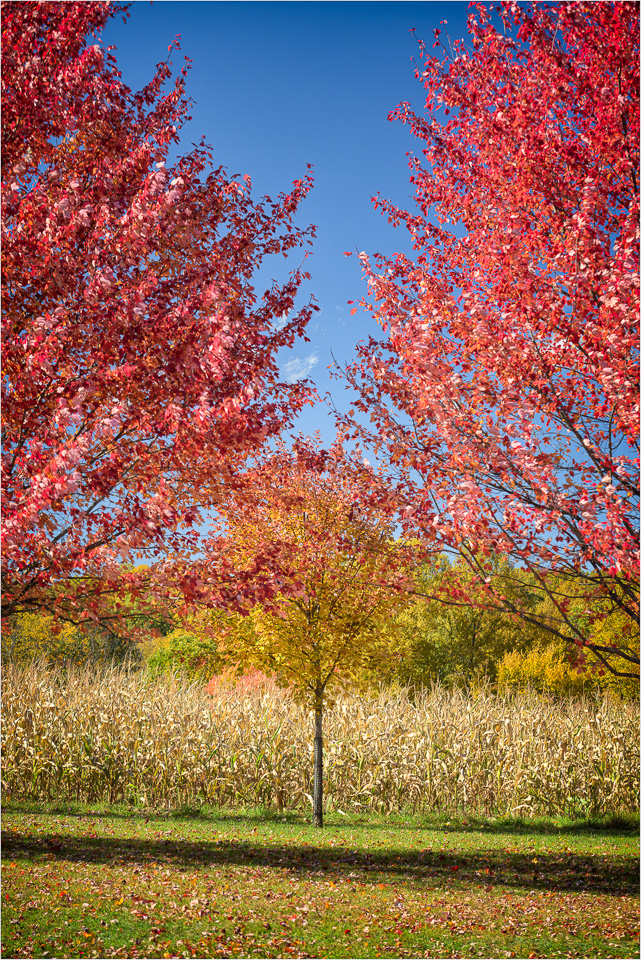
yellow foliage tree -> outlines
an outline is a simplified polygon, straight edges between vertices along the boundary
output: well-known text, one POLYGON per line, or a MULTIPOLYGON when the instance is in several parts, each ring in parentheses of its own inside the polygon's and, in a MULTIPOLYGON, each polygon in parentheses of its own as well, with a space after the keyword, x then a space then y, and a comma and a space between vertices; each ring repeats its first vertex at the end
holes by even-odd
POLYGON ((254 606, 245 618, 236 617, 226 636, 227 657, 237 664, 258 666, 272 675, 315 712, 313 821, 322 827, 322 732, 323 710, 337 688, 356 682, 376 643, 380 631, 404 602, 409 552, 394 539, 391 512, 384 503, 388 495, 369 466, 350 460, 338 443, 328 452, 309 441, 299 444, 292 453, 283 449, 257 466, 250 498, 231 498, 224 515, 227 554, 242 571, 267 544, 278 557, 278 593, 268 602, 254 606))
MULTIPOLYGON (((543 640, 536 643, 527 651, 514 651, 506 653, 498 665, 497 677, 499 688, 505 689, 531 686, 540 691, 560 695, 578 695, 599 690, 609 690, 628 698, 637 698, 640 686, 636 680, 614 676, 588 650, 583 661, 577 663, 567 645, 562 642, 547 642, 543 640)), ((599 645, 625 644, 627 649, 639 649, 638 635, 630 636, 629 618, 615 611, 597 625, 593 635, 599 645)))
POLYGON ((52 616, 40 613, 21 613, 8 619, 2 630, 2 659, 6 662, 26 662, 41 660, 58 664, 121 661, 128 657, 137 658, 138 648, 127 638, 119 637, 106 632, 99 625, 88 624, 82 628, 73 624, 56 622, 52 616))
POLYGON ((560 695, 579 695, 594 687, 594 678, 585 672, 579 673, 567 660, 566 644, 559 642, 541 642, 524 652, 514 651, 506 653, 498 665, 497 677, 499 689, 532 687, 540 691, 560 695))

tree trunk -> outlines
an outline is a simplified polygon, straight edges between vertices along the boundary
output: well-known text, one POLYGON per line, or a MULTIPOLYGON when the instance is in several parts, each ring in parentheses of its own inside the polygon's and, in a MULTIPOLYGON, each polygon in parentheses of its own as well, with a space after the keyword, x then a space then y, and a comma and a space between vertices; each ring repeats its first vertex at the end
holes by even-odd
POLYGON ((323 701, 322 696, 316 698, 315 709, 314 765, 313 804, 313 824, 318 827, 323 827, 323 740, 322 731, 323 701))

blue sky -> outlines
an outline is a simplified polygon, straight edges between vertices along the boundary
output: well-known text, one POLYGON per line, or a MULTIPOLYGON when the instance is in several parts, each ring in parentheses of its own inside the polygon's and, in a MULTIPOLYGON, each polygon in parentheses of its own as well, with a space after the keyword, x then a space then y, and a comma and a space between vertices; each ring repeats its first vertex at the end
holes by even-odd
MULTIPOLYGON (((366 313, 350 316, 349 300, 357 301, 366 291, 356 257, 346 258, 343 251, 391 252, 408 247, 403 231, 395 231, 373 207, 370 198, 378 192, 405 207, 412 205, 406 154, 416 147, 407 127, 387 121, 388 112, 404 99, 422 108, 422 86, 414 79, 411 59, 419 50, 411 29, 431 47, 432 33, 445 19, 451 39, 466 36, 467 2, 339 2, 278 2, 138 1, 132 4, 126 25, 115 16, 104 31, 103 42, 117 45, 115 53, 124 82, 137 91, 148 81, 176 35, 181 34, 181 51, 173 54, 173 63, 180 68, 184 54, 193 60, 186 91, 194 99, 193 120, 183 129, 182 144, 185 151, 203 135, 214 148, 214 160, 232 173, 251 174, 255 196, 276 195, 305 173, 308 162, 314 165, 315 189, 299 210, 298 223, 316 223, 318 232, 308 267, 313 277, 303 288, 302 300, 313 294, 321 309, 308 328, 311 344, 302 343, 281 361, 286 377, 308 372, 322 395, 331 390, 337 407, 347 409, 350 395, 328 374, 332 351, 340 363, 352 359, 356 342, 377 331, 366 313)), ((306 433, 321 430, 324 440, 331 441, 334 422, 321 405, 300 416, 296 427, 306 433)), ((259 276, 266 288, 272 275, 281 280, 289 261, 275 261, 259 276)))

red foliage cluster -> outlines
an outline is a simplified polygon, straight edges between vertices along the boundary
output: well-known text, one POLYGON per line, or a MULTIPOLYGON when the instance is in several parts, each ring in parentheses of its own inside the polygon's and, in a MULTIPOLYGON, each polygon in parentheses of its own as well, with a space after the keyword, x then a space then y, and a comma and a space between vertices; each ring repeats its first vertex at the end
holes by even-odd
MULTIPOLYGON (((215 503, 243 460, 286 426, 311 395, 308 386, 281 384, 275 354, 301 337, 314 306, 295 312, 295 297, 305 273, 299 268, 258 298, 252 284, 252 275, 267 255, 287 253, 306 244, 315 229, 299 230, 292 219, 313 184, 309 173, 275 200, 252 201, 248 176, 239 181, 212 166, 210 149, 203 143, 170 165, 168 155, 188 117, 184 67, 171 83, 168 63, 161 63, 149 85, 136 95, 123 84, 110 51, 84 38, 97 33, 118 7, 108 3, 8 2, 3 7, 2 249, 3 429, 3 615, 49 605, 68 616, 100 617, 102 597, 123 586, 123 562, 132 557, 194 549, 194 524, 215 503)), ((141 578, 131 574, 124 586, 135 591, 141 578)))
MULTIPOLYGON (((363 344, 345 375, 360 396, 356 405, 374 424, 368 432, 351 421, 351 428, 387 454, 396 466, 407 530, 461 553, 483 579, 478 554, 506 554, 532 571, 546 591, 545 570, 581 577, 586 596, 605 597, 635 618, 638 612, 638 506, 639 20, 637 3, 505 4, 475 4, 469 19, 471 46, 450 43, 437 31, 434 56, 423 47, 417 77, 425 88, 425 112, 421 116, 402 103, 390 117, 409 124, 423 155, 409 157, 417 211, 412 213, 378 197, 375 202, 394 225, 407 228, 416 255, 361 256, 371 298, 363 303, 389 336, 363 344)), ((547 627, 569 640, 581 640, 568 623, 563 598, 556 596, 557 616, 547 627)), ((502 603, 489 587, 488 602, 502 603)))
POLYGON ((275 680, 257 669, 250 669, 238 676, 233 670, 226 670, 210 679, 206 687, 206 691, 210 696, 215 697, 232 685, 235 691, 241 695, 257 691, 264 692, 274 692, 277 688, 275 680))

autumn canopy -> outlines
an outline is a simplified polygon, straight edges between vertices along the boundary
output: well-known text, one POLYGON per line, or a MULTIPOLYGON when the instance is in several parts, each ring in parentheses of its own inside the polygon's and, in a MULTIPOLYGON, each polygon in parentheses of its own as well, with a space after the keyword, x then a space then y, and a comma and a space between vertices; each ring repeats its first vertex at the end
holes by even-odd
POLYGON ((252 286, 252 275, 265 257, 299 248, 314 231, 297 229, 292 220, 312 184, 308 174, 275 201, 252 202, 248 178, 238 181, 212 166, 210 149, 203 143, 170 165, 168 157, 188 116, 184 68, 174 80, 164 62, 146 88, 135 95, 123 84, 110 51, 89 40, 119 8, 109 3, 15 3, 3 5, 2 245, 3 431, 3 615, 45 608, 73 621, 118 616, 111 596, 124 586, 135 591, 140 579, 122 565, 139 557, 183 556, 195 548, 195 525, 203 510, 215 506, 239 463, 288 424, 310 393, 305 387, 280 383, 275 353, 302 335, 312 308, 292 309, 303 274, 300 268, 259 297, 252 286))
MULTIPOLYGON (((425 93, 422 113, 400 103, 390 118, 410 127, 419 152, 408 157, 416 207, 406 210, 378 197, 373 201, 394 226, 406 229, 412 252, 360 257, 370 294, 361 301, 383 332, 356 346, 356 359, 341 372, 357 396, 352 413, 338 413, 341 435, 329 472, 316 443, 289 448, 280 441, 314 393, 311 383, 282 383, 277 354, 303 337, 315 304, 300 307, 298 295, 314 228, 296 226, 297 210, 313 185, 309 170, 275 199, 252 200, 250 181, 215 167, 205 141, 171 161, 189 115, 185 67, 173 78, 167 61, 139 94, 126 87, 98 32, 121 7, 107 3, 9 2, 3 5, 2 270, 4 372, 2 384, 2 616, 43 611, 73 624, 119 622, 137 602, 247 609, 260 604, 306 622, 312 650, 315 636, 302 597, 315 607, 313 578, 337 559, 338 582, 354 561, 370 592, 363 611, 407 582, 398 562, 400 541, 413 544, 405 572, 420 558, 451 552, 456 560, 435 599, 527 620, 619 676, 638 677, 633 640, 638 616, 639 5, 624 2, 472 5, 468 41, 453 42, 437 29, 431 51, 421 44, 416 76, 425 93), (256 270, 291 253, 297 266, 263 293, 255 290, 256 270), (349 447, 354 437, 390 464, 389 473, 369 471, 349 447), (309 496, 334 518, 328 527, 311 519, 294 535, 309 496), (599 629, 613 613, 627 625, 615 639, 599 629), (228 537, 206 536, 219 519, 228 537), (358 496, 348 508, 349 484, 358 496)), ((367 630, 349 634, 352 597, 325 632, 324 643, 352 644, 354 665, 367 630)), ((256 636, 274 637, 279 631, 257 611, 256 636)))
MULTIPOLYGON (((391 223, 408 231, 415 255, 361 257, 371 296, 362 302, 388 335, 357 347, 358 358, 344 373, 358 394, 356 406, 371 422, 370 430, 345 417, 353 432, 387 454, 394 464, 407 532, 461 555, 485 590, 487 607, 533 616, 484 577, 483 555, 506 555, 528 572, 553 611, 538 623, 557 637, 591 650, 604 666, 628 675, 639 654, 623 642, 618 646, 598 644, 568 616, 568 603, 578 593, 584 598, 594 625, 607 608, 621 610, 635 630, 638 616, 638 523, 639 7, 634 3, 507 4, 475 5, 469 20, 470 43, 453 43, 437 29, 432 54, 423 45, 416 75, 426 91, 423 114, 401 103, 390 117, 410 126, 420 153, 408 157, 417 211, 404 210, 379 197, 374 200, 391 223)), ((461 603, 475 600, 462 584, 446 598, 461 603)))

